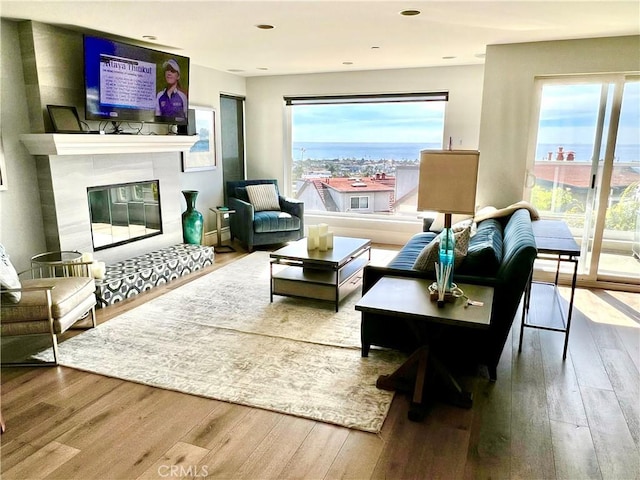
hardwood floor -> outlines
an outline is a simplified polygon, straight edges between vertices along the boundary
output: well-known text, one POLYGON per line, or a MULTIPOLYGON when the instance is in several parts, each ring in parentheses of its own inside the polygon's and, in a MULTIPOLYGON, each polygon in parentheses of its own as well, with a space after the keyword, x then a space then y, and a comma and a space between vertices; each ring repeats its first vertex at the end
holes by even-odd
MULTIPOLYGON (((562 362, 563 334, 526 328, 522 353, 518 353, 519 314, 500 361, 496 384, 481 376, 461 379, 474 393, 474 407, 467 411, 435 401, 422 424, 407 420, 408 397, 397 394, 380 435, 376 435, 276 413, 150 387, 66 368, 2 368, 1 409, 8 429, 1 437, 1 479, 154 479, 158 478, 335 479, 434 479, 516 478, 535 479, 640 479, 640 294, 578 289, 568 357, 562 362)), ((99 324, 192 279, 194 275, 98 312, 99 324)), ((201 275, 238 258, 244 253, 217 254, 215 264, 201 275)), ((532 316, 541 311, 533 300, 532 316)))

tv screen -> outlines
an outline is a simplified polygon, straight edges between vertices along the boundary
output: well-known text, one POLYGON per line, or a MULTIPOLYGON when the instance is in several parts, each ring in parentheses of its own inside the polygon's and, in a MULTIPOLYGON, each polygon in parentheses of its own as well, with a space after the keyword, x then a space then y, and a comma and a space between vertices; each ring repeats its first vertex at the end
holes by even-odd
POLYGON ((84 35, 84 65, 86 104, 85 115, 87 120, 129 121, 186 125, 188 121, 188 100, 189 58, 107 39, 84 35))

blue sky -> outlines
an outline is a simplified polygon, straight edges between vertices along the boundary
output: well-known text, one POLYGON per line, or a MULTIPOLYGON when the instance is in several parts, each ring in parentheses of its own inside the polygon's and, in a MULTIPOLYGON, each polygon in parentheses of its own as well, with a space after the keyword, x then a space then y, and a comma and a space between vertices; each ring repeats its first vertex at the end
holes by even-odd
MULTIPOLYGON (((582 85, 546 85, 543 90, 538 137, 538 143, 545 144, 551 143, 560 145, 575 144, 589 144, 593 142, 595 129, 598 113, 600 94, 600 84, 584 84, 582 85)), ((624 94, 618 137, 618 144, 640 144, 640 82, 626 83, 624 94)))
POLYGON ((407 103, 295 106, 293 110, 293 142, 387 142, 438 143, 442 141, 445 102, 411 102, 407 103))
MULTIPOLYGON (((293 142, 355 142, 438 143, 442 141, 445 102, 414 102, 410 103, 295 106, 293 110, 293 142)), ((593 142, 600 91, 599 83, 579 85, 545 85, 541 115, 538 143, 563 145, 578 144, 588 144, 593 142)), ((640 144, 640 82, 626 83, 618 140, 619 144, 640 144)))

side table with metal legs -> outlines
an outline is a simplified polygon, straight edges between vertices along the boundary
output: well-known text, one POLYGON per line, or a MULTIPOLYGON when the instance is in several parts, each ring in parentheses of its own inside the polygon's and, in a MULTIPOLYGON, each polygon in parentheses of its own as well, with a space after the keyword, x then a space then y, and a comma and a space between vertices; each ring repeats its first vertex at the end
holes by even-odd
POLYGON ((209 209, 216 214, 216 226, 217 242, 214 248, 215 253, 224 253, 235 252, 235 249, 230 245, 222 245, 222 235, 223 221, 225 218, 229 218, 229 215, 234 214, 236 210, 231 210, 227 208, 214 207, 209 209))

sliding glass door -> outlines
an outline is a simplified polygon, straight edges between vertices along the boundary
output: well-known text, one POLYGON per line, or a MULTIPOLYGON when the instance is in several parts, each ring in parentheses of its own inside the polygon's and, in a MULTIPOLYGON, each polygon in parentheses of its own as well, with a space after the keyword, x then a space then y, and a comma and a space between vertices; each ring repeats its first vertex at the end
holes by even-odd
POLYGON ((565 219, 581 247, 579 270, 581 280, 590 282, 603 281, 640 283, 640 267, 638 241, 640 237, 640 84, 639 77, 619 76, 560 79, 541 79, 537 81, 538 108, 537 129, 532 136, 531 149, 533 160, 530 170, 529 197, 543 217, 565 219))

